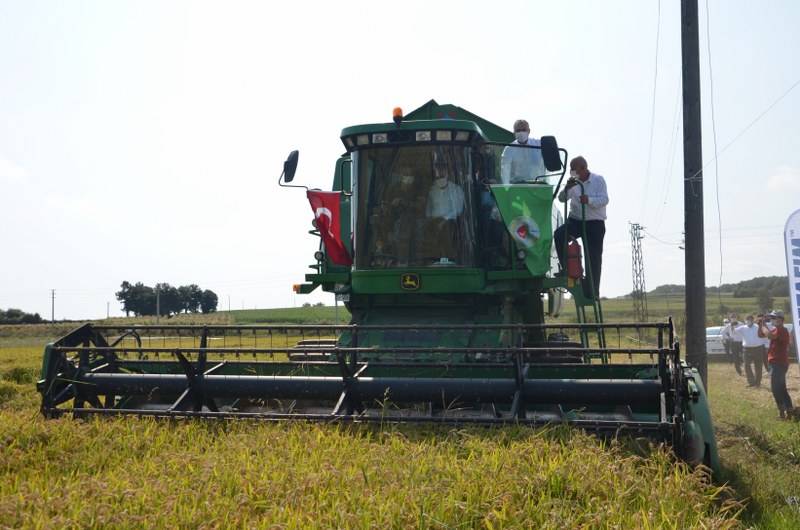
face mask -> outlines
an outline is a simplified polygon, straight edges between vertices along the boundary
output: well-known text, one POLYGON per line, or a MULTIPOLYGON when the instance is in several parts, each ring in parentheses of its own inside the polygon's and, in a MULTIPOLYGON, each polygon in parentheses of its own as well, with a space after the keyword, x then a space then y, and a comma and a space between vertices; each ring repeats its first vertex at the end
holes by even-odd
POLYGON ((518 142, 522 144, 526 143, 528 139, 529 135, 529 133, 527 132, 521 131, 515 133, 515 136, 518 142))
POLYGON ((442 188, 446 187, 447 183, 447 179, 445 178, 437 178, 435 182, 438 187, 442 188))
POLYGON ((573 178, 577 179, 578 178, 578 174, 576 170, 571 170, 570 173, 570 177, 573 178))
POLYGON ((747 326, 752 326, 753 324, 753 320, 748 319, 746 322, 747 326))

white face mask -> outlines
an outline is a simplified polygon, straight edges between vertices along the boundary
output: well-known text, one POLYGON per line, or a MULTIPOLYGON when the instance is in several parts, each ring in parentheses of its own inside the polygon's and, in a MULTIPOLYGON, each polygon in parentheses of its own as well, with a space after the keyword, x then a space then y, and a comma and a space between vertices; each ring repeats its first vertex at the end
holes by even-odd
POLYGON ((521 144, 527 143, 527 141, 529 137, 529 133, 524 131, 520 131, 515 133, 516 140, 521 144))
POLYGON ((570 173, 570 177, 573 178, 577 179, 578 178, 578 174, 576 170, 571 170, 570 173))
POLYGON ((440 188, 444 188, 447 186, 447 182, 448 182, 446 178, 438 177, 440 178, 436 178, 435 182, 438 187, 440 188))

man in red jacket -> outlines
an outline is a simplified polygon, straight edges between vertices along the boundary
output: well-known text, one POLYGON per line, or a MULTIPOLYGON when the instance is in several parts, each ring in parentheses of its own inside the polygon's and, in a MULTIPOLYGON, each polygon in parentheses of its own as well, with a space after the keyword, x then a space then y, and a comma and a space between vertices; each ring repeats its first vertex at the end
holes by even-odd
POLYGON ((790 340, 789 332, 784 326, 784 316, 782 311, 775 311, 769 314, 775 327, 770 330, 766 325, 762 318, 759 322, 759 336, 770 339, 768 354, 768 360, 771 370, 771 388, 781 419, 785 419, 793 409, 792 400, 786 388, 786 375, 789 365, 788 352, 790 340))

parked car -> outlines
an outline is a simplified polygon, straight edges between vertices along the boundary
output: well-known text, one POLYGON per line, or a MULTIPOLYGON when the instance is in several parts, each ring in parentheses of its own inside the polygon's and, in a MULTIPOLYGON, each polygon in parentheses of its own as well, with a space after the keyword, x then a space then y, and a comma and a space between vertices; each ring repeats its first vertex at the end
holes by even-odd
POLYGON ((721 326, 706 327, 706 350, 710 360, 730 360, 726 355, 722 340, 722 333, 723 327, 721 326))

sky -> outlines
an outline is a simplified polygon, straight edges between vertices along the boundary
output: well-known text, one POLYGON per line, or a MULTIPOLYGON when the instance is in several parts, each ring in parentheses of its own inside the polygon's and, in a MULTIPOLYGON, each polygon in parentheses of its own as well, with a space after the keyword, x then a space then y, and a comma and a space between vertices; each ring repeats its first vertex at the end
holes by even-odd
MULTIPOLYGON (((393 106, 410 111, 430 100, 458 105, 509 129, 518 117, 531 121, 534 136, 555 135, 572 156, 581 154, 608 183, 609 199, 602 294, 616 297, 632 290, 629 221, 646 226, 643 248, 647 286, 684 282, 683 252, 679 247, 683 226, 680 84, 680 3, 636 0, 537 2, 418 1, 378 2, 0 1, 0 308, 14 307, 51 316, 51 289, 55 289, 55 318, 94 318, 122 314, 113 294, 122 281, 200 285, 219 294, 221 308, 287 307, 307 302, 333 304, 331 294, 293 295, 291 285, 303 281, 318 241, 307 233, 313 215, 301 190, 280 188, 276 181, 289 150, 300 149, 296 183, 328 189, 336 158, 344 151, 338 134, 345 126, 390 121, 393 106)), ((786 274, 781 232, 787 216, 800 207, 800 86, 778 99, 800 79, 800 1, 709 0, 700 4, 706 266, 706 284, 729 283, 756 276, 786 274), (719 156, 714 166, 714 128, 719 156)))

